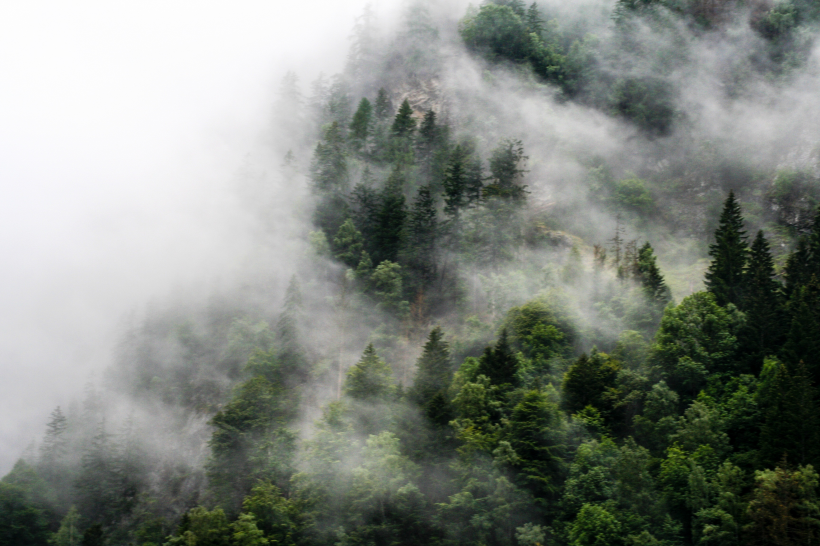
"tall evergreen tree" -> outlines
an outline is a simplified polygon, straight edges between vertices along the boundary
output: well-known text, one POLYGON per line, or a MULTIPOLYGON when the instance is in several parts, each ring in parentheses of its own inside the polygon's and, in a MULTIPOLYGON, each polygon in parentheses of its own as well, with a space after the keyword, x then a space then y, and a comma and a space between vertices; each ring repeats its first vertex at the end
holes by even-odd
POLYGON ((40 465, 47 469, 52 467, 66 455, 67 447, 67 441, 66 434, 68 422, 59 406, 50 415, 51 418, 47 425, 46 433, 40 449, 40 465))
POLYGON ((492 384, 500 386, 515 387, 518 383, 517 373, 518 369, 518 360, 513 352, 509 342, 506 327, 501 333, 495 347, 487 347, 479 360, 478 374, 487 376, 492 384))
POLYGON ((749 371, 757 375, 766 356, 776 354, 783 340, 784 328, 784 314, 782 293, 780 285, 774 278, 774 267, 768 243, 759 230, 750 249, 748 266, 743 276, 744 295, 741 308, 746 314, 745 324, 739 335, 742 352, 746 354, 750 364, 749 371))
POLYGON ((522 167, 528 158, 524 154, 523 144, 520 140, 504 139, 493 152, 489 160, 491 175, 491 183, 484 188, 484 195, 490 197, 500 197, 516 201, 523 201, 526 196, 526 185, 519 184, 525 171, 522 167))
POLYGON ((416 372, 413 386, 410 390, 410 395, 419 406, 425 408, 438 392, 448 387, 452 379, 453 371, 448 344, 444 339, 443 330, 437 326, 430 332, 422 353, 416 364, 416 372))
POLYGON ((528 8, 525 20, 528 32, 536 34, 537 37, 541 38, 544 30, 544 21, 540 14, 537 4, 534 1, 528 8))
POLYGON ((649 242, 646 242, 637 253, 635 271, 641 285, 648 300, 663 308, 672 301, 671 291, 666 284, 663 276, 656 262, 656 258, 653 250, 649 242))
POLYGON ((371 132, 371 127, 373 112, 373 107, 367 98, 362 98, 350 124, 350 136, 353 148, 358 151, 368 151, 367 146, 367 142, 371 132))
POLYGON ((412 136, 416 128, 416 120, 412 117, 413 111, 407 99, 402 102, 391 127, 391 132, 394 137, 401 138, 408 138, 412 136))
POLYGON ((386 400, 394 391, 392 375, 390 368, 377 354, 371 342, 366 348, 361 358, 347 373, 344 389, 345 394, 354 399, 363 401, 386 400))
POLYGON ((740 306, 742 300, 743 276, 747 258, 748 250, 740 206, 731 190, 723 208, 715 235, 715 243, 710 246, 709 255, 712 261, 705 275, 705 281, 708 291, 714 294, 718 304, 724 306, 730 303, 740 306))
POLYGON ((806 366, 813 385, 820 386, 820 281, 817 276, 812 276, 810 281, 805 285, 800 287, 794 292, 788 305, 788 309, 791 319, 785 343, 782 348, 783 358, 792 365, 796 365, 801 362, 806 366))
POLYGON ((403 193, 404 175, 398 165, 391 174, 381 194, 381 201, 377 216, 375 238, 374 258, 375 264, 387 260, 395 262, 402 245, 406 218, 407 214, 405 197, 403 193))
POLYGON ((384 88, 380 88, 376 97, 374 112, 377 120, 383 121, 388 119, 392 115, 393 107, 387 92, 384 88))
POLYGON ((435 274, 435 256, 438 225, 434 200, 429 186, 422 186, 419 190, 410 214, 408 229, 408 260, 411 267, 417 274, 424 284, 431 282, 435 274))

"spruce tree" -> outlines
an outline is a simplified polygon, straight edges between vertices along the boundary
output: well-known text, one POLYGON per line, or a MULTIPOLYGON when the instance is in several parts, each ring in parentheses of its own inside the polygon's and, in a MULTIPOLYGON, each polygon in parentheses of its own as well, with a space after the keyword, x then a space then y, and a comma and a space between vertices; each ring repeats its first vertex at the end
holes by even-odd
POLYGON ((516 375, 518 368, 518 361, 510 345, 506 328, 502 332, 495 346, 486 348, 479 361, 478 374, 487 376, 492 384, 500 386, 513 387, 518 385, 518 379, 516 375))
POLYGON ((345 394, 353 399, 365 401, 386 400, 394 391, 392 373, 389 366, 379 357, 371 343, 367 346, 360 359, 347 373, 344 389, 345 394))
POLYGON ((363 246, 362 234, 357 230, 352 220, 348 218, 340 227, 333 240, 333 246, 335 250, 335 257, 340 261, 349 267, 356 267, 362 258, 363 246))
POLYGON ((412 117, 413 111, 406 98, 402 103, 394 119, 394 121, 391 127, 391 134, 397 138, 411 138, 416 127, 416 120, 412 117))
POLYGON ((649 242, 646 242, 638 252, 636 257, 635 272, 640 283, 648 300, 663 308, 672 301, 671 292, 666 284, 663 276, 656 262, 656 258, 649 242))
POLYGON ((443 193, 445 204, 444 211, 446 215, 452 219, 457 219, 465 205, 466 200, 467 174, 466 155, 464 150, 461 145, 458 145, 453 152, 443 180, 443 193))
POLYGON ((522 166, 528 158, 524 154, 523 146, 520 140, 504 139, 493 152, 489 160, 492 182, 484 188, 484 195, 490 197, 500 197, 516 201, 523 201, 526 197, 526 186, 519 184, 525 172, 522 166))
POLYGON ((541 38, 544 30, 544 22, 541 16, 536 3, 534 1, 528 9, 525 22, 529 33, 534 33, 539 38, 541 38))
POLYGON ((782 348, 782 355, 785 360, 794 366, 802 362, 806 366, 813 385, 820 386, 820 281, 813 275, 810 282, 798 288, 794 293, 788 307, 791 319, 785 343, 782 348))
POLYGON ((375 102, 374 112, 377 120, 382 121, 387 120, 392 115, 393 107, 386 90, 384 88, 380 88, 375 102))
POLYGON ((370 135, 373 111, 373 107, 367 98, 362 98, 350 124, 350 136, 354 149, 367 151, 367 141, 370 135))
POLYGON ((429 186, 422 186, 419 190, 409 218, 408 256, 411 266, 425 285, 433 279, 435 271, 435 254, 438 225, 434 200, 429 186))
POLYGON ((396 262, 402 243, 407 213, 406 202, 402 189, 404 182, 404 176, 398 165, 389 178, 385 187, 381 193, 380 206, 377 214, 376 231, 374 235, 375 242, 374 253, 374 263, 380 263, 386 260, 396 262))
POLYGON ((444 339, 444 335, 441 327, 435 327, 430 333, 424 347, 423 351, 416 364, 416 372, 413 386, 410 391, 411 398, 423 409, 429 404, 436 394, 449 386, 453 372, 448 344, 444 339))
POLYGON ((740 207, 731 190, 721 214, 718 228, 715 233, 715 243, 710 246, 709 255, 712 261, 705 275, 705 282, 708 291, 715 295, 716 301, 719 305, 724 306, 730 303, 739 306, 742 300, 743 276, 747 258, 748 250, 740 207))
POLYGON ((745 353, 749 362, 748 371, 757 375, 765 357, 776 353, 783 340, 784 326, 784 314, 782 293, 780 285, 774 278, 774 267, 768 243, 759 230, 750 249, 748 265, 743 277, 744 295, 741 308, 746 314, 745 324, 740 334, 741 351, 745 353))

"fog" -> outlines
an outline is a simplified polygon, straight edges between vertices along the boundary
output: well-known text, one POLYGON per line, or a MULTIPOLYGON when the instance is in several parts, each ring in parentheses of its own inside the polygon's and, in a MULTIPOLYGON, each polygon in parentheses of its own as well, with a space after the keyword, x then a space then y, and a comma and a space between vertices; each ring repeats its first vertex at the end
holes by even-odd
POLYGON ((125 4, 102 2, 3 3, 0 9, 0 174, 4 197, 0 206, 0 356, 0 475, 5 473, 28 444, 41 436, 50 411, 59 404, 65 407, 110 361, 116 339, 127 317, 140 314, 147 304, 183 290, 206 289, 229 282, 251 248, 252 223, 246 219, 232 183, 246 155, 268 127, 278 81, 287 69, 297 71, 303 83, 344 66, 348 33, 365 0, 309 3, 249 2, 198 5, 154 1, 125 4))

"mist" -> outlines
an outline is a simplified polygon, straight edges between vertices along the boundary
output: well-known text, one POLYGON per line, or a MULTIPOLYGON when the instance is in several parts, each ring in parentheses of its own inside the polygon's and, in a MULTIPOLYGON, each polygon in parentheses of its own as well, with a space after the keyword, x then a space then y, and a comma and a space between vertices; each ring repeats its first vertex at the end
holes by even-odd
POLYGON ((5 473, 27 445, 40 435, 49 413, 57 404, 64 407, 110 364, 116 341, 129 314, 140 314, 148 303, 183 290, 205 294, 220 283, 231 284, 252 246, 254 227, 246 218, 234 185, 244 159, 268 130, 279 79, 288 70, 297 70, 304 82, 335 71, 344 63, 348 33, 365 2, 351 1, 304 5, 245 2, 229 6, 199 6, 195 9, 156 1, 118 7, 104 2, 57 4, 5 4, 0 10, 0 69, 5 76, 0 96, 0 179, 4 188, 0 242, 4 263, 0 292, 0 370, 0 472, 5 473))

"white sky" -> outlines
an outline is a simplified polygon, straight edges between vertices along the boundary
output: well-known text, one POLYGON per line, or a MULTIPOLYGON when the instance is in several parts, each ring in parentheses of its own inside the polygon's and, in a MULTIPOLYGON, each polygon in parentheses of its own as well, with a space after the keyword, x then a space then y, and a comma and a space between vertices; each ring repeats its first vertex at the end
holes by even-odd
POLYGON ((328 74, 341 70, 352 25, 366 0, 187 2, 169 0, 120 2, 6 0, 0 3, 0 266, 0 475, 4 475, 30 440, 40 438, 51 409, 66 404, 110 357, 113 333, 124 315, 176 287, 206 281, 225 273, 243 248, 230 244, 242 224, 223 212, 232 199, 226 185, 252 142, 266 126, 278 81, 286 70, 296 70, 304 88, 321 70, 328 74))

